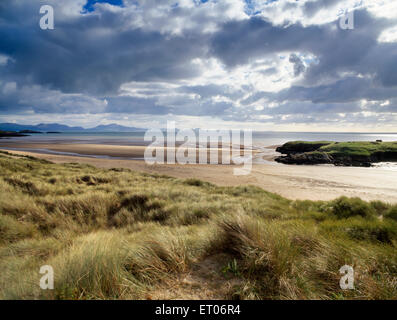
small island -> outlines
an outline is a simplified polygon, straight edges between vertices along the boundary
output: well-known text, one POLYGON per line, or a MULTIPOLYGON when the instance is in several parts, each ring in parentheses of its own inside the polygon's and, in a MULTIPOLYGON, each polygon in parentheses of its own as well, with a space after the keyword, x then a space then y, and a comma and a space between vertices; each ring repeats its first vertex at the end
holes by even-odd
POLYGON ((0 130, 0 138, 7 137, 18 137, 29 136, 25 134, 12 131, 4 131, 0 130))
POLYGON ((274 160, 280 163, 287 164, 313 165, 316 164, 333 164, 337 166, 346 166, 369 167, 374 163, 383 162, 397 162, 397 142, 384 142, 379 140, 371 142, 343 142, 321 141, 310 142, 306 141, 297 141, 287 142, 275 150, 283 154, 274 160))

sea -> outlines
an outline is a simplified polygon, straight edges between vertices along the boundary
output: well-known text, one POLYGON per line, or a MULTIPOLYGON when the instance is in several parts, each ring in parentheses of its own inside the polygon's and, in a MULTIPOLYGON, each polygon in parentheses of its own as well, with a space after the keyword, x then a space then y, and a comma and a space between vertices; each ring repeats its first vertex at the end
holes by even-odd
MULTIPOLYGON (((378 140, 387 141, 397 141, 397 133, 359 133, 305 132, 271 132, 253 131, 252 135, 253 141, 253 146, 264 147, 284 144, 289 141, 295 141, 299 140, 306 141, 336 141, 340 142, 355 141, 374 141, 378 140)), ((101 132, 95 133, 89 132, 69 132, 65 133, 31 134, 25 137, 12 138, 8 141, 13 140, 23 142, 30 142, 55 143, 59 142, 68 143, 112 144, 115 145, 146 145, 151 142, 145 142, 144 138, 145 132, 101 132)))

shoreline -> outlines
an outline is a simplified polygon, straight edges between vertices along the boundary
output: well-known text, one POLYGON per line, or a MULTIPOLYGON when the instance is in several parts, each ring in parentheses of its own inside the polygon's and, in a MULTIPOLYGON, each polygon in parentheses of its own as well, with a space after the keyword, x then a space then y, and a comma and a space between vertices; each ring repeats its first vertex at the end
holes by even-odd
MULTIPOLYGON (((27 155, 57 163, 80 163, 92 165, 99 168, 109 169, 114 168, 124 168, 154 174, 162 174, 178 178, 196 178, 223 186, 254 185, 262 188, 267 191, 272 192, 293 200, 331 200, 341 196, 358 197, 368 201, 379 200, 390 203, 397 203, 397 189, 394 184, 397 179, 397 172, 381 168, 340 167, 322 165, 312 166, 295 166, 278 164, 270 161, 263 163, 253 164, 251 173, 244 176, 233 176, 233 169, 239 166, 231 165, 203 164, 159 164, 149 165, 141 160, 98 158, 87 156, 50 154, 36 152, 20 151, 14 150, 1 146, 1 149, 13 154, 27 155)), ((269 159, 273 158, 269 154, 269 159)))
MULTIPOLYGON (((143 161, 145 152, 147 145, 134 144, 134 145, 111 144, 93 143, 75 143, 60 141, 54 143, 48 142, 38 142, 10 141, 4 142, 0 141, 0 150, 10 150, 18 152, 29 152, 37 154, 43 154, 67 156, 82 157, 87 157, 99 159, 124 160, 136 160, 143 161)), ((225 149, 220 146, 208 148, 203 151, 196 146, 188 147, 189 151, 196 154, 196 161, 198 164, 200 156, 207 152, 208 165, 210 162, 210 155, 212 158, 212 153, 218 154, 218 164, 222 164, 223 160, 229 164, 233 162, 232 158, 239 154, 244 157, 244 152, 251 153, 255 162, 255 159, 269 161, 274 159, 277 155, 273 148, 262 148, 258 147, 246 148, 240 145, 236 146, 231 145, 231 149, 225 149), (266 154, 272 151, 275 154, 266 154)), ((164 160, 167 161, 167 153, 168 149, 174 149, 174 155, 179 146, 178 144, 176 147, 159 147, 151 146, 155 148, 163 149, 164 153, 164 160)))

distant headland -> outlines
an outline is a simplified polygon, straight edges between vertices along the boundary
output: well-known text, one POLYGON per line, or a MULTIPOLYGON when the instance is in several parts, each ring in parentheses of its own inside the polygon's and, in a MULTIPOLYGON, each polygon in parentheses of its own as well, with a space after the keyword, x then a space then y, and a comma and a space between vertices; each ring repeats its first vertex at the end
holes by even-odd
POLYGON ((38 133, 53 133, 76 132, 140 132, 148 130, 144 128, 129 127, 116 124, 99 125, 95 127, 91 128, 85 128, 77 126, 70 126, 62 124, 56 123, 47 124, 43 123, 35 125, 28 125, 13 123, 0 123, 0 131, 6 132, 23 133, 35 134, 38 133))

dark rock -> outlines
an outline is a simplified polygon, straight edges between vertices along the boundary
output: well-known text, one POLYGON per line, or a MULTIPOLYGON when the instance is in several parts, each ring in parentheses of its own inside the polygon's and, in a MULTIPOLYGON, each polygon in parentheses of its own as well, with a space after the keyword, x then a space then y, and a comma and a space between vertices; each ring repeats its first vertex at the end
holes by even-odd
POLYGON ((369 167, 371 166, 371 162, 376 162, 372 160, 370 156, 360 155, 340 155, 334 154, 333 157, 333 164, 337 166, 344 166, 365 167, 369 167))
POLYGON ((371 155, 371 162, 388 162, 388 161, 392 162, 397 161, 397 152, 393 151, 386 151, 382 152, 376 152, 371 155))
POLYGON ((333 163, 333 159, 329 154, 322 152, 317 152, 313 153, 298 153, 290 154, 286 156, 281 156, 276 158, 275 161, 286 164, 312 164, 310 165, 319 164, 329 164, 333 163))

